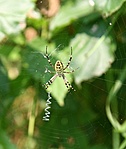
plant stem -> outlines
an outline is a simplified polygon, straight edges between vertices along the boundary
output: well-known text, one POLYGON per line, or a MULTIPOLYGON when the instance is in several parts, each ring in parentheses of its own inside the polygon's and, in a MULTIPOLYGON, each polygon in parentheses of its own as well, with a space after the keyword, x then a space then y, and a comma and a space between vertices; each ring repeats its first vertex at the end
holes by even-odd
POLYGON ((108 96, 106 104, 106 110, 107 116, 109 120, 114 128, 113 133, 113 149, 115 149, 119 148, 120 144, 120 141, 119 132, 121 132, 121 127, 122 129, 123 125, 121 126, 122 125, 118 122, 118 118, 117 114, 116 116, 112 114, 110 106, 112 106, 112 111, 114 110, 114 113, 118 113, 118 110, 117 105, 118 105, 116 96, 122 85, 126 77, 126 66, 125 66, 122 73, 121 73, 119 77, 111 89, 108 96), (112 100, 114 104, 112 105, 111 104, 112 100))
MULTIPOLYGON (((28 130, 28 136, 33 137, 35 124, 36 113, 37 109, 37 91, 33 101, 32 107, 30 113, 29 121, 28 130)), ((36 86, 35 85, 35 87, 36 87, 36 86)), ((38 88, 37 87, 37 89, 38 89, 38 88)))

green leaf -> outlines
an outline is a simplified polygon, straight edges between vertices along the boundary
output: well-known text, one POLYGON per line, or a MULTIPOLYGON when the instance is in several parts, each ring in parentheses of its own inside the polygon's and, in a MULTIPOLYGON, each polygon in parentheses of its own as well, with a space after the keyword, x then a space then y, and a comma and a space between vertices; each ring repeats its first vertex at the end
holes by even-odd
POLYGON ((5 68, 1 60, 0 61, 0 83, 1 81, 0 86, 0 97, 1 95, 4 96, 9 92, 9 82, 6 69, 5 68))
POLYGON ((20 30, 24 28, 25 19, 27 14, 29 10, 33 8, 33 3, 29 0, 23 0, 25 1, 20 0, 16 1, 14 0, 10 0, 6 1, 2 0, 1 2, 0 0, 0 36, 1 34, 0 38, 2 38, 3 34, 8 34, 8 35, 10 34, 19 32, 20 30))
MULTIPOLYGON (((49 86, 48 91, 52 93, 51 94, 56 100, 60 106, 63 106, 64 104, 64 99, 67 93, 69 93, 67 88, 66 87, 62 77, 57 77, 55 81, 50 85, 52 86, 49 86)), ((71 75, 66 75, 66 77, 69 81, 71 84, 72 80, 70 76, 71 75)), ((72 89, 71 92, 74 92, 72 89)))
POLYGON ((6 133, 7 132, 4 132, 1 128, 0 131, 0 149, 16 149, 16 146, 15 146, 11 143, 9 138, 6 133))
POLYGON ((90 5, 88 1, 80 1, 76 4, 74 5, 70 4, 72 5, 69 4, 68 6, 68 4, 61 8, 58 14, 54 17, 50 23, 50 30, 52 30, 52 31, 56 29, 56 28, 63 27, 68 25, 73 21, 74 21, 80 17, 85 16, 89 14, 93 11, 93 7, 90 5))
POLYGON ((40 53, 42 52, 38 52, 36 51, 31 47, 27 46, 25 51, 23 53, 23 58, 24 66, 31 77, 36 79, 37 80, 41 80, 39 79, 43 78, 44 73, 46 69, 45 70, 46 62, 44 56, 40 53))
POLYGON ((104 145, 106 144, 96 144, 98 145, 94 145, 89 148, 93 149, 104 149, 108 148, 104 145))
POLYGON ((114 13, 115 12, 119 9, 120 9, 120 8, 126 0, 108 0, 110 1, 102 0, 103 1, 99 0, 94 0, 94 6, 95 6, 97 10, 101 11, 103 15, 107 17, 114 13))
POLYGON ((105 38, 104 42, 101 43, 100 44, 93 52, 90 56, 87 56, 91 51, 96 44, 98 44, 98 42, 100 42, 101 38, 95 37, 90 36, 86 34, 77 34, 75 38, 72 40, 71 44, 73 47, 73 49, 76 49, 73 56, 74 57, 73 61, 74 67, 79 67, 79 69, 74 73, 75 81, 78 84, 80 84, 82 81, 91 79, 91 78, 99 76, 106 72, 107 70, 111 65, 111 64, 114 60, 114 56, 115 44, 111 43, 111 41, 109 37, 105 38))

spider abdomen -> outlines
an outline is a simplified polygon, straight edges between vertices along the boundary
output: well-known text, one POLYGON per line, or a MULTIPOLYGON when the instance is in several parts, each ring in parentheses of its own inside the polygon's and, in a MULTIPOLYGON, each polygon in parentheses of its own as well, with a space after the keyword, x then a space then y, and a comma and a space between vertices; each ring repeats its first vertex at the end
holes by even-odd
POLYGON ((55 66, 55 70, 58 74, 62 74, 63 72, 63 63, 62 62, 58 60, 57 62, 56 60, 55 66))

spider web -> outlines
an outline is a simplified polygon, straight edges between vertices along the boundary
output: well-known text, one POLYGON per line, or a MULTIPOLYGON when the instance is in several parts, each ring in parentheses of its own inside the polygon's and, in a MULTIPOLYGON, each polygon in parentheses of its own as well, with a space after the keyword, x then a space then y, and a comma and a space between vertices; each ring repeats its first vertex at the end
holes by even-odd
MULTIPOLYGON (((49 122, 45 122, 41 126, 37 124, 37 127, 40 127, 41 132, 39 137, 37 137, 39 144, 43 144, 43 147, 48 148, 82 148, 82 146, 85 148, 111 148, 112 144, 111 145, 112 132, 111 125, 107 119, 105 109, 106 99, 110 91, 104 86, 107 84, 111 87, 115 84, 115 79, 117 79, 119 74, 123 70, 125 59, 125 46, 119 45, 119 50, 115 54, 115 61, 112 65, 114 66, 109 70, 110 75, 114 70, 114 74, 113 78, 109 78, 109 77, 105 75, 101 77, 94 79, 96 80, 84 82, 83 85, 84 90, 77 91, 78 96, 72 92, 68 94, 65 99, 65 103, 64 107, 60 107, 54 99, 50 100, 52 101, 50 112, 51 112, 49 122), (120 72, 116 72, 116 67, 120 67, 120 72), (90 97, 86 96, 90 93, 90 97)), ((125 103, 125 96, 124 92, 125 88, 125 82, 118 94, 118 99, 120 103, 119 106, 120 111, 116 111, 113 113, 115 116, 119 115, 122 122, 124 119, 125 115, 123 111, 125 103)), ((116 37, 119 38, 126 32, 121 33, 119 30, 120 34, 116 37)), ((117 29, 120 30, 120 25, 117 21, 117 29)), ((41 148, 41 145, 38 146, 41 148)))
MULTIPOLYGON (((83 82, 83 86, 84 90, 77 91, 77 95, 73 92, 66 95, 64 107, 59 107, 56 101, 52 100, 51 110, 50 108, 51 113, 49 122, 44 122, 40 129, 41 129, 40 138, 38 138, 39 142, 44 146, 50 148, 73 148, 77 149, 86 148, 106 148, 104 149, 112 148, 112 128, 110 123, 107 118, 105 109, 106 99, 109 93, 110 89, 115 83, 115 81, 119 76, 122 72, 124 68, 126 54, 125 49, 125 45, 117 45, 118 50, 115 54, 115 60, 108 72, 109 75, 104 74, 102 77, 95 78, 95 80, 83 82), (111 76, 111 74, 112 73, 115 75, 111 76), (90 97, 86 96, 90 94, 90 97), (108 85, 107 87, 106 89, 106 85, 108 85)), ((123 122, 125 119, 125 115, 124 111, 126 103, 125 98, 125 81, 123 84, 118 94, 117 99, 119 103, 117 109, 117 102, 113 103, 115 105, 115 109, 113 110, 113 114, 115 117, 119 117, 119 122, 123 122)), ((116 23, 118 32, 114 30, 114 34, 116 35, 116 40, 120 39, 121 40, 125 40, 125 29, 122 31, 121 27, 119 21, 125 23, 121 16, 120 20, 116 23)), ((109 22, 111 26, 111 22, 109 22)))

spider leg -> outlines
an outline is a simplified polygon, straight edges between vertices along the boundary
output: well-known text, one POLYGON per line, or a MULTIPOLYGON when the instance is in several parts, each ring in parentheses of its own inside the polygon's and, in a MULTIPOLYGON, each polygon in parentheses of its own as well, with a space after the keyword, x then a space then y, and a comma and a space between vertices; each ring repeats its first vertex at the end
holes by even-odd
POLYGON ((71 73, 75 72, 76 68, 75 70, 67 71, 69 72, 65 71, 62 73, 71 73))
POLYGON ((72 73, 76 71, 74 70, 68 72, 64 71, 63 73, 72 73))
POLYGON ((69 92, 71 88, 73 90, 76 91, 72 86, 67 79, 63 73, 62 77, 66 86, 68 89, 69 92))
POLYGON ((45 88, 46 89, 53 83, 56 78, 57 78, 58 74, 55 74, 48 82, 43 85, 45 88))
POLYGON ((79 67, 77 68, 67 72, 65 71, 62 73, 72 73, 76 71, 79 67))
POLYGON ((46 68, 45 73, 48 73, 46 72, 53 74, 55 73, 55 71, 51 71, 46 68))
POLYGON ((50 60, 49 56, 47 52, 47 45, 46 48, 46 52, 45 57, 47 58, 48 62, 50 65, 50 66, 54 68, 54 67, 50 60))
POLYGON ((64 68, 63 70, 64 70, 69 66, 72 59, 72 46, 71 48, 71 54, 69 60, 67 64, 64 68))

